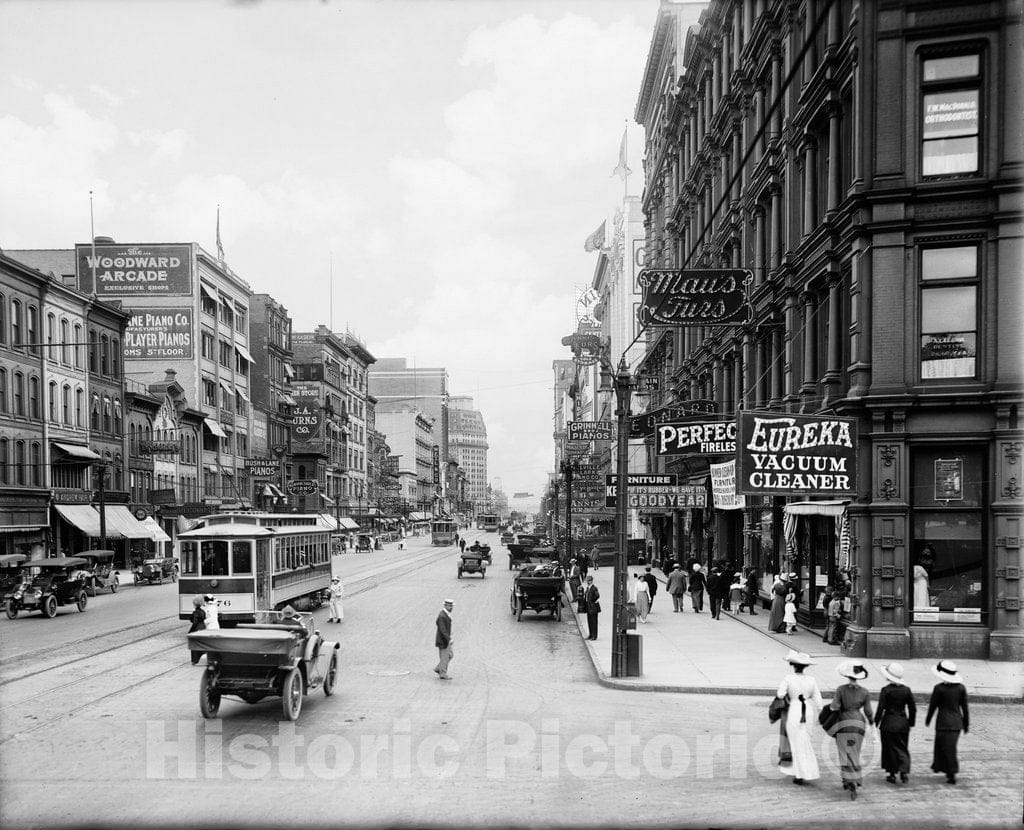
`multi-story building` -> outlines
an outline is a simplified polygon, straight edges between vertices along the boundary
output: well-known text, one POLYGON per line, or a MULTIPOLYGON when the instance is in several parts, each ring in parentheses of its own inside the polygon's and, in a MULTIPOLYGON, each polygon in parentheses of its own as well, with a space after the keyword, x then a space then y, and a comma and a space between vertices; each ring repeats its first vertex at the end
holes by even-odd
MULTIPOLYGON (((858 439, 854 493, 827 499, 819 487, 749 494, 743 509, 682 510, 674 516, 676 554, 753 566, 767 585, 775 573, 794 571, 803 588, 798 612, 805 621, 821 622, 820 597, 827 584, 849 589, 845 652, 879 658, 935 655, 1017 660, 1024 658, 1020 530, 1024 493, 1018 483, 1024 318, 1021 303, 1021 113, 1008 96, 1021 78, 1020 19, 1001 4, 824 0, 715 0, 687 36, 665 3, 659 16, 635 117, 646 130, 646 258, 648 267, 749 269, 746 324, 667 327, 651 334, 640 380, 654 379, 652 405, 710 399, 722 414, 737 410, 849 418, 858 439)), ((717 456, 654 457, 650 467, 702 484, 717 456)))
POLYGON ((398 469, 407 479, 409 473, 415 472, 415 492, 406 488, 405 495, 414 512, 427 516, 433 514, 438 493, 434 480, 433 451, 435 446, 434 423, 410 403, 404 410, 376 412, 376 426, 385 436, 393 454, 398 457, 398 469))
POLYGON ((460 494, 462 500, 477 504, 485 501, 488 479, 487 467, 488 447, 486 427, 482 413, 474 409, 473 398, 468 396, 451 396, 449 407, 449 447, 450 459, 458 463, 458 468, 465 476, 465 494, 460 494))
POLYGON ((449 459, 449 385, 447 369, 441 368, 408 367, 407 358, 380 358, 369 369, 369 391, 378 399, 377 412, 406 411, 411 405, 433 422, 433 433, 440 449, 440 460, 442 464, 449 459))
POLYGON ((376 360, 363 343, 349 332, 345 332, 344 339, 350 355, 346 364, 347 386, 347 410, 349 414, 349 425, 347 455, 347 472, 344 488, 349 516, 355 517, 361 526, 370 526, 372 517, 369 487, 368 462, 369 451, 367 434, 369 426, 368 401, 368 369, 376 360))

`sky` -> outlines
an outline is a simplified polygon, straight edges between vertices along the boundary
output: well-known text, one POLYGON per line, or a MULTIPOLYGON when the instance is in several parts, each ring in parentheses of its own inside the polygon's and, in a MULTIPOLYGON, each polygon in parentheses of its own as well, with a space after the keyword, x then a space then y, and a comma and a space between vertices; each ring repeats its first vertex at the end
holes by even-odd
POLYGON ((560 339, 576 328, 576 296, 592 281, 598 254, 584 252, 584 241, 621 202, 624 183, 612 174, 626 130, 630 195, 641 194, 643 133, 633 118, 658 7, 658 0, 265 0, 52 0, 3 0, 0 11, 0 249, 69 248, 90 238, 90 190, 96 232, 120 243, 196 242, 215 254, 217 208, 226 261, 256 292, 269 293, 290 311, 295 332, 324 324, 354 333, 377 358, 404 357, 421 367, 446 367, 452 393, 472 396, 488 427, 489 478, 507 492, 542 493, 554 464, 552 360, 571 357, 560 339))

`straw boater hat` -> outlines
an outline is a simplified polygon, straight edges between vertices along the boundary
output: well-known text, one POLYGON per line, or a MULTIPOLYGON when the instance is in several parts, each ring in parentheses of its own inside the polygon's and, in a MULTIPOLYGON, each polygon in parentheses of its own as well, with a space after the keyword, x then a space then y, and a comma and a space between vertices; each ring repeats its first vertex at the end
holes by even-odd
POLYGON ((863 664, 856 661, 845 661, 837 667, 837 673, 842 676, 855 680, 861 680, 868 678, 868 673, 863 664))
POLYGON ((808 654, 803 652, 798 652, 794 650, 790 650, 785 658, 787 662, 793 665, 797 665, 808 666, 813 664, 813 662, 808 654))
POLYGON ((897 662, 893 662, 881 668, 881 674, 893 683, 903 684, 903 680, 904 670, 901 664, 897 662))
POLYGON ((694 563, 692 568, 693 572, 701 571, 701 567, 700 563, 694 563))
POLYGON ((673 570, 679 569, 681 568, 680 564, 676 563, 673 567, 673 570))
POLYGON ((941 680, 950 683, 961 683, 962 679, 958 672, 956 664, 952 661, 946 660, 941 660, 932 670, 933 674, 941 680))

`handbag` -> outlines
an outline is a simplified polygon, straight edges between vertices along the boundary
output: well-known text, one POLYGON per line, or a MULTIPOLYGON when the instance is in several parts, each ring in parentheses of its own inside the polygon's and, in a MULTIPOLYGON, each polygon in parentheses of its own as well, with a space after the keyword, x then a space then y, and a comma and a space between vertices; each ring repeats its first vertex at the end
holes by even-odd
POLYGON ((769 706, 768 714, 770 723, 775 723, 784 717, 788 712, 790 701, 789 696, 787 695, 781 698, 777 697, 773 698, 769 706))
POLYGON ((821 710, 818 717, 819 723, 829 736, 834 736, 838 730, 841 718, 841 710, 832 710, 829 706, 825 706, 821 710))

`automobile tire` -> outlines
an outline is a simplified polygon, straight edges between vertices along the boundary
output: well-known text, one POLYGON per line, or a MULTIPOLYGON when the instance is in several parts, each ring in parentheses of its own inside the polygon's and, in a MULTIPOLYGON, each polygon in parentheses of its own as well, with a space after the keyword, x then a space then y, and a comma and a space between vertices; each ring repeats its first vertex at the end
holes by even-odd
POLYGON ((458 578, 461 579, 462 573, 462 569, 458 569, 458 578))
POLYGON ((58 605, 56 597, 51 594, 44 599, 41 605, 41 610, 44 617, 49 618, 55 617, 58 605))
POLYGON ((95 597, 97 594, 97 590, 96 585, 94 581, 86 584, 85 589, 89 596, 95 597))
POLYGON ((199 699, 201 713, 205 719, 212 719, 217 717, 221 700, 221 693, 212 687, 212 671, 207 667, 203 672, 200 680, 199 699))
POLYGON ((117 593, 119 586, 119 580, 116 576, 111 583, 110 587, 112 594, 117 593))
POLYGON ((76 598, 76 604, 79 612, 85 612, 87 605, 87 593, 83 590, 79 592, 76 598))
POLYGON ((18 614, 18 609, 16 605, 14 600, 8 600, 5 604, 5 611, 7 618, 12 620, 16 618, 18 614))
POLYGON ((282 706, 285 720, 296 721, 301 711, 303 695, 303 682, 300 670, 296 668, 289 671, 282 685, 282 706))
POLYGON ((336 686, 338 670, 338 651, 334 649, 323 682, 323 691, 326 696, 330 696, 334 693, 336 686))
POLYGON ((520 599, 517 609, 516 617, 517 621, 521 621, 522 614, 525 608, 525 599, 520 599))

